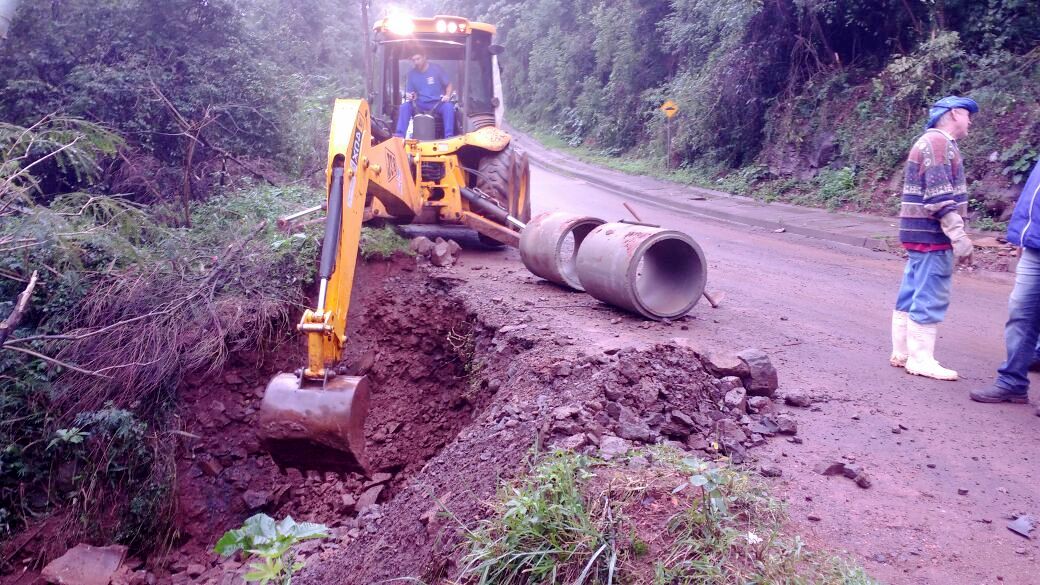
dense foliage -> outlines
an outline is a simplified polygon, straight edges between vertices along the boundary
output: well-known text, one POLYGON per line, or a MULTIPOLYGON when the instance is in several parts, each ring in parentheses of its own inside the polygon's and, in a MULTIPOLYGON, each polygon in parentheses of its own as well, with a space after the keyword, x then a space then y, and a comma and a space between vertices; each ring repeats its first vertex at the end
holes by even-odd
POLYGON ((742 171, 724 184, 739 191, 756 185, 763 196, 834 206, 856 203, 860 207, 889 210, 887 182, 899 164, 931 101, 949 93, 973 95, 983 107, 971 138, 964 142, 972 180, 980 181, 978 203, 999 218, 1017 192, 1014 186, 1040 154, 1040 5, 1030 0, 733 0, 721 3, 714 0, 522 0, 434 0, 424 3, 428 12, 456 12, 499 24, 500 40, 508 49, 503 60, 508 102, 513 120, 548 130, 571 143, 614 155, 663 157, 663 115, 656 109, 668 97, 679 103, 680 115, 675 119, 673 164, 716 176, 742 171), (853 189, 834 189, 851 176, 853 189))
POLYGON ((318 202, 322 193, 303 182, 322 160, 333 95, 356 95, 360 86, 358 5, 324 0, 243 1, 217 0, 63 0, 52 2, 22 2, 0 49, 0 319, 11 318, 19 292, 36 282, 18 327, 0 340, 0 572, 8 560, 7 545, 22 550, 25 543, 5 540, 23 526, 58 521, 62 537, 43 544, 41 558, 79 540, 125 543, 142 552, 164 544, 171 533, 177 420, 172 414, 180 378, 191 373, 215 373, 235 351, 262 356, 265 345, 291 334, 313 272, 317 225, 291 237, 275 231, 274 218, 318 202))

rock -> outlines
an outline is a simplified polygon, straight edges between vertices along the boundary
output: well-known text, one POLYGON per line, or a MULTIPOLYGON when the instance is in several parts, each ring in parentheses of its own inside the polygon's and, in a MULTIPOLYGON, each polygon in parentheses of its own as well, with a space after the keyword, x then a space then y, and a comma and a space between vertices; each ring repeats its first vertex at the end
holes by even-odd
POLYGON ((755 413, 760 413, 772 410, 772 401, 770 398, 762 396, 753 396, 747 399, 747 407, 750 412, 755 413))
POLYGON ((814 472, 825 476, 840 475, 844 473, 845 465, 842 461, 825 461, 818 464, 814 467, 814 472))
POLYGON ((557 445, 561 448, 566 450, 577 451, 589 443, 585 433, 578 433, 567 437, 558 442, 557 445))
POLYGON ((765 477, 781 477, 783 472, 779 467, 774 464, 768 463, 770 464, 763 464, 759 469, 760 474, 765 477))
POLYGON ((630 458, 628 462, 628 467, 634 469, 644 469, 650 466, 650 462, 646 457, 642 455, 637 455, 630 458))
POLYGON ((668 420, 660 427, 660 432, 667 436, 680 439, 684 439, 691 434, 696 426, 692 418, 677 410, 673 410, 669 414, 668 420))
POLYGON ((454 257, 458 257, 459 254, 462 248, 455 240, 450 239, 445 242, 448 247, 449 253, 454 257))
POLYGON ((269 502, 270 496, 269 492, 261 490, 247 490, 242 495, 242 499, 250 511, 254 511, 262 508, 269 502))
POLYGON ((653 433, 645 421, 640 418, 627 407, 621 406, 617 430, 619 436, 625 439, 634 440, 644 442, 650 442, 653 438, 653 433))
POLYGON ((821 517, 811 514, 807 516, 807 520, 817 522, 821 520, 821 517))
POLYGON ((781 415, 776 417, 775 421, 777 425, 779 433, 783 434, 792 435, 797 434, 797 423, 792 417, 781 415))
POLYGON ((454 262, 454 258, 450 252, 449 246, 445 243, 441 243, 433 245, 434 246, 430 253, 430 261, 434 266, 443 267, 451 266, 454 262))
POLYGON ((745 412, 747 405, 747 392, 742 388, 733 388, 727 392, 724 398, 725 405, 731 409, 741 412, 745 412))
POLYGON ((715 427, 715 431, 718 435, 721 443, 725 444, 730 443, 742 443, 749 439, 745 433, 736 422, 731 419, 725 418, 716 422, 715 427))
POLYGON ((864 472, 860 472, 854 479, 855 483, 861 488, 868 489, 872 486, 872 482, 868 475, 864 472))
POLYGON ((777 372, 768 357, 763 351, 756 349, 747 349, 736 354, 748 367, 749 373, 745 380, 745 387, 750 395, 772 397, 779 385, 777 372))
POLYGON ((370 480, 364 484, 363 489, 367 489, 373 486, 389 482, 393 476, 391 473, 384 472, 380 472, 372 475, 370 480))
POLYGON ((779 431, 779 426, 771 417, 762 417, 760 420, 751 422, 747 427, 748 432, 769 436, 775 436, 779 431))
POLYGON ((343 494, 340 496, 341 502, 341 508, 345 510, 355 508, 357 503, 355 497, 351 494, 343 494))
POLYGON ((795 391, 797 392, 791 392, 785 395, 784 399, 786 404, 797 407, 809 407, 813 401, 811 399, 807 394, 795 391))
POLYGON ((200 564, 195 563, 193 564, 189 564, 185 572, 189 577, 195 578, 200 576, 206 571, 206 567, 200 564))
POLYGON ((498 331, 500 333, 507 333, 522 330, 527 328, 527 324, 518 324, 516 325, 510 325, 501 327, 498 331))
POLYGON ((569 362, 564 361, 554 366, 552 372, 553 376, 557 378, 561 378, 569 376, 572 372, 572 368, 569 362))
POLYGON ((360 510, 364 510, 377 503, 379 496, 386 486, 381 484, 366 489, 357 500, 356 509, 360 510))
POLYGON ((127 553, 127 547, 119 545, 114 545, 103 547, 95 547, 84 544, 79 544, 47 565, 43 570, 41 576, 48 583, 64 585, 108 585, 114 575, 121 565, 127 553))
POLYGON ((724 393, 728 393, 730 390, 738 388, 744 388, 741 378, 734 376, 727 376, 719 379, 719 389, 724 393))
POLYGON ((1020 515, 1007 524, 1007 528, 1013 532, 1028 539, 1031 539, 1031 534, 1037 522, 1034 517, 1027 515, 1020 515))
POLYGON ((746 362, 736 355, 720 353, 710 353, 702 357, 702 362, 711 373, 717 377, 735 376, 741 378, 748 376, 750 373, 746 362))
POLYGON ((642 375, 637 367, 629 361, 622 361, 618 367, 618 371, 625 380, 630 384, 634 384, 640 381, 642 375))
POLYGON ((968 494, 969 492, 970 491, 966 488, 958 488, 957 493, 958 491, 958 495, 962 495, 963 496, 968 494))
POLYGON ((428 238, 424 236, 420 236, 411 240, 408 247, 419 256, 428 256, 432 250, 435 244, 428 238))
POLYGON ((244 383, 244 380, 241 376, 234 372, 231 372, 224 375, 223 379, 226 384, 235 385, 244 383))
POLYGON ((608 461, 624 455, 631 449, 631 444, 627 441, 621 438, 609 435, 601 437, 599 444, 599 454, 601 458, 608 461))
POLYGON ((208 459, 199 463, 200 468, 208 477, 217 477, 223 470, 222 465, 215 459, 208 459))
POLYGON ((863 473, 863 469, 861 465, 852 463, 854 464, 844 464, 844 468, 842 470, 842 474, 846 477, 850 479, 854 479, 862 473, 863 473))

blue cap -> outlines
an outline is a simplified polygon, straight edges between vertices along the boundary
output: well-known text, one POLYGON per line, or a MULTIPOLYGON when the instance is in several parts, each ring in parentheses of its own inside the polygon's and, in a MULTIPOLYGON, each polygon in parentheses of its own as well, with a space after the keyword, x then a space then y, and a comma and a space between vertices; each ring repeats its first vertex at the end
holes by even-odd
POLYGON ((954 108, 960 108, 968 110, 972 114, 978 113, 979 109, 978 104, 973 100, 969 98, 956 96, 947 96, 934 103, 929 110, 929 117, 925 127, 927 129, 933 128, 942 115, 954 108))

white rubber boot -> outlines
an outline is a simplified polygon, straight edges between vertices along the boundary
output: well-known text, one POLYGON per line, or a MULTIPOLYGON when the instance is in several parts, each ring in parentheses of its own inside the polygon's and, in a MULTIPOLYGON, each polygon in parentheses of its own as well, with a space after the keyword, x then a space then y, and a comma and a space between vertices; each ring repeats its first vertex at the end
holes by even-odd
POLYGON ((934 359, 934 350, 937 333, 937 325, 933 324, 923 325, 908 319, 907 328, 907 338, 909 354, 905 367, 908 373, 940 380, 953 381, 958 379, 958 372, 943 367, 934 359))
POLYGON ((893 311, 892 316, 892 352, 890 358, 890 364, 894 367, 905 367, 908 357, 907 334, 907 325, 909 317, 907 312, 899 311, 893 311))

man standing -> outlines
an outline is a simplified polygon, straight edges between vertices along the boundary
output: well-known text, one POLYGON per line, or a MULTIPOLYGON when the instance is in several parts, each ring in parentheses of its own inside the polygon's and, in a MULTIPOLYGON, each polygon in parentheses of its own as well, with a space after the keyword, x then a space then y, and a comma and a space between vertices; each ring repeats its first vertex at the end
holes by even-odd
POLYGON ((949 304, 955 256, 961 262, 970 263, 973 245, 963 229, 967 208, 967 194, 964 164, 956 141, 967 136, 973 114, 978 112, 978 104, 969 98, 950 96, 937 101, 930 109, 926 130, 914 143, 906 162, 900 214, 900 240, 909 255, 892 318, 892 343, 891 366, 904 367, 908 373, 943 380, 958 380, 957 372, 939 365, 934 356, 937 326, 943 319, 949 304))
MULTIPOLYGON (((1007 402, 1024 404, 1028 403, 1029 378, 1028 371, 1034 359, 1040 327, 1040 164, 1036 164, 1033 169, 1018 200, 1008 227, 1008 242, 1022 249, 1016 270, 1015 283, 1009 299, 1009 315, 1005 328, 1007 359, 999 369, 995 382, 990 386, 975 390, 970 393, 971 400, 987 403, 1007 402)), ((1040 407, 1035 413, 1040 417, 1040 407)))
POLYGON ((454 105, 449 102, 452 91, 452 83, 442 68, 435 63, 429 63, 423 49, 417 49, 410 58, 414 67, 408 72, 406 83, 406 102, 401 105, 395 135, 404 138, 410 120, 416 113, 416 105, 420 112, 440 112, 444 125, 445 139, 454 136, 454 105))

